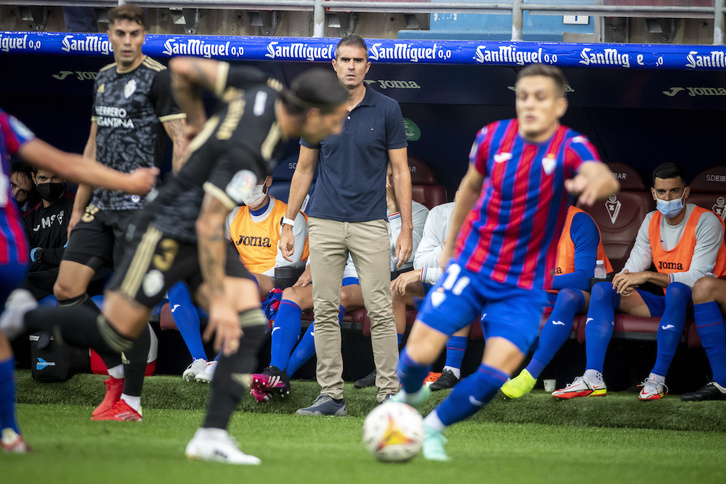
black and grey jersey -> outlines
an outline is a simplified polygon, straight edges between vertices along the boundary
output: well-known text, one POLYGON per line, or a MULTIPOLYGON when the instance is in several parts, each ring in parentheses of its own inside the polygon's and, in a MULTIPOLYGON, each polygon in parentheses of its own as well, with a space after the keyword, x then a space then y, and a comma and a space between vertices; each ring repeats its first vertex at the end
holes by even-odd
MULTIPOLYGON (((154 60, 145 56, 140 65, 129 71, 118 71, 116 62, 101 69, 95 81, 92 119, 97 125, 96 144, 97 150, 96 157, 98 161, 116 170, 128 173, 139 167, 152 167, 160 164, 163 154, 165 137, 162 122, 185 117, 174 100, 171 90, 170 75, 166 67, 154 60)), ((101 210, 123 210, 139 208, 142 197, 97 187, 93 191, 95 205, 101 210)))
POLYGON ((220 106, 189 146, 191 153, 184 166, 175 177, 169 180, 144 210, 138 225, 151 224, 168 236, 184 242, 197 243, 195 225, 205 193, 209 193, 230 209, 243 203, 243 198, 257 183, 271 172, 284 147, 281 130, 276 119, 275 108, 282 84, 257 69, 220 63, 219 82, 216 93, 221 99, 220 106))

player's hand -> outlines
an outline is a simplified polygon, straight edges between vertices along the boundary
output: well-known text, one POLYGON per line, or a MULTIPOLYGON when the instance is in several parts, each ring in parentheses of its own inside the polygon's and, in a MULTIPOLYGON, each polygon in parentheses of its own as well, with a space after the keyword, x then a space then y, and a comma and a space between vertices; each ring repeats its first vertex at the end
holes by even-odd
POLYGON ((128 174, 128 186, 126 191, 131 194, 141 195, 145 195, 149 193, 153 187, 156 181, 156 179, 159 173, 159 169, 155 167, 151 168, 139 168, 128 174))
POLYGON ((590 206, 597 200, 598 192, 597 186, 593 183, 583 174, 579 174, 571 179, 565 180, 565 187, 568 192, 578 197, 578 203, 583 205, 590 206))
POLYGON ((304 287, 312 283, 311 266, 307 265, 305 270, 298 279, 293 285, 293 287, 304 287))
POLYGON ((76 224, 80 221, 83 214, 82 213, 78 213, 74 211, 71 215, 69 219, 68 229, 67 234, 67 240, 69 240, 70 239, 70 235, 72 231, 76 224))
POLYGON ((282 224, 281 235, 279 243, 279 247, 284 258, 292 263, 292 256, 294 253, 294 249, 295 237, 292 230, 292 226, 288 224, 282 224))
POLYGON ((214 334, 214 347, 215 351, 221 351, 226 355, 231 355, 237 352, 239 345, 239 341, 243 333, 239 323, 239 318, 237 312, 231 305, 222 300, 210 303, 209 320, 208 325, 204 333, 203 337, 205 341, 209 341, 214 334))
POLYGON ((626 270, 615 275, 612 282, 613 286, 617 293, 626 296, 630 295, 634 289, 644 283, 648 281, 648 276, 646 272, 642 272, 630 273, 626 270))
POLYGON ((406 288, 411 284, 420 280, 421 270, 415 270, 400 274, 397 278, 391 281, 391 291, 399 295, 404 296, 406 293, 406 288))
POLYGON ((394 257, 397 261, 396 268, 398 268, 402 265, 408 261, 411 256, 412 252, 412 237, 410 232, 402 230, 397 238, 395 252, 394 257))

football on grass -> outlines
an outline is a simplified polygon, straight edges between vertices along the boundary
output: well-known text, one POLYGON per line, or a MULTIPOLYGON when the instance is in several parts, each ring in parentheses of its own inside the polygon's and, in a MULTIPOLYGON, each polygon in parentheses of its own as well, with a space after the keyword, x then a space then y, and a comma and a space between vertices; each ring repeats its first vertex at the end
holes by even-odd
POLYGON ((385 462, 405 462, 414 457, 420 450, 423 442, 424 434, 423 421, 421 415, 412 407, 404 403, 390 402, 378 406, 369 413, 364 422, 363 429, 363 441, 369 452, 379 460, 385 462))

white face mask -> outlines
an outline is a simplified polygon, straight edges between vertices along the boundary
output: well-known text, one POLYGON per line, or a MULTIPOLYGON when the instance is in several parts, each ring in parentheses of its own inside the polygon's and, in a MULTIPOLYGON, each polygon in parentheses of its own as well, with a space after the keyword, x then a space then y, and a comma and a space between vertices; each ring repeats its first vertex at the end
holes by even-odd
POLYGON ((657 208, 665 218, 673 218, 679 215, 683 209, 683 202, 682 198, 667 201, 665 200, 657 199, 657 208))
POLYGON ((250 192, 243 196, 243 201, 245 205, 254 207, 260 204, 264 199, 267 195, 264 190, 264 184, 262 185, 255 185, 250 192))

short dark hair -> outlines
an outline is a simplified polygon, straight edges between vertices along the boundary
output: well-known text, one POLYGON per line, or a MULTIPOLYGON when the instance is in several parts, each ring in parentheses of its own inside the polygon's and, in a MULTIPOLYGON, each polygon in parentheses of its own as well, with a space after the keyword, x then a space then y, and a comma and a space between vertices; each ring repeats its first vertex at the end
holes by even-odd
POLYGON ((348 100, 348 91, 339 81, 334 72, 326 69, 314 68, 306 71, 296 77, 293 81, 290 89, 281 93, 282 104, 290 115, 300 115, 313 108, 317 108, 323 113, 332 112, 348 100))
POLYGON ((109 27, 119 20, 127 20, 131 22, 135 22, 142 26, 145 30, 145 22, 143 9, 136 4, 126 3, 127 4, 120 5, 109 10, 108 15, 109 27))
POLYGON ((18 160, 13 162, 11 166, 11 174, 19 173, 25 175, 28 179, 28 180, 32 182, 32 175, 34 172, 34 166, 27 162, 22 160, 18 160))
POLYGON ((683 168, 679 165, 671 162, 667 162, 660 165, 654 169, 653 174, 653 187, 655 183, 655 178, 668 179, 680 177, 685 186, 686 184, 687 186, 685 172, 683 168))
POLYGON ((342 46, 352 46, 362 48, 365 52, 365 56, 366 62, 368 59, 368 49, 366 44, 363 38, 356 34, 349 34, 342 38, 337 45, 335 51, 335 57, 337 60, 339 53, 339 48, 342 46))
POLYGON ((544 64, 531 64, 520 70, 517 76, 516 83, 518 84, 522 78, 532 76, 542 76, 551 78, 555 84, 556 92, 557 97, 566 97, 566 89, 567 81, 563 73, 558 67, 544 64))

